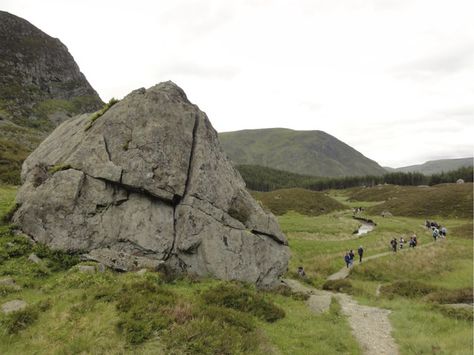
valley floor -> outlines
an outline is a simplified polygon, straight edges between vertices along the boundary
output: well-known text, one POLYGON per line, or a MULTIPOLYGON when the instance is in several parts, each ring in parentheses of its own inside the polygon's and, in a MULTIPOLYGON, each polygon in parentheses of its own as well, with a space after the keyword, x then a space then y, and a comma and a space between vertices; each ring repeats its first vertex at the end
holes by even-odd
MULTIPOLYGON (((424 228, 424 218, 398 217, 383 218, 379 215, 363 215, 377 224, 374 230, 363 236, 352 234, 359 226, 350 208, 317 216, 308 216, 289 211, 278 219, 289 240, 292 256, 286 281, 297 292, 257 292, 247 286, 213 280, 170 279, 155 273, 83 273, 66 257, 42 251, 47 267, 41 267, 27 260, 32 249, 10 233, 7 225, 0 227, 0 279, 12 278, 21 289, 0 285, 0 305, 15 299, 21 299, 36 307, 32 318, 19 319, 25 326, 17 331, 11 331, 12 317, 0 316, 0 354, 72 354, 76 353, 143 354, 168 354, 171 348, 177 354, 358 354, 440 354, 473 354, 473 307, 455 307, 448 305, 472 303, 473 273, 472 219, 425 216, 448 226, 448 239, 433 242, 430 231, 424 228), (250 295, 271 311, 268 315, 256 314, 250 309, 236 311, 206 303, 213 291, 220 293, 230 290, 234 293, 250 295), (156 297, 147 291, 134 291, 145 306, 128 310, 126 294, 134 287, 150 287, 161 295, 155 302, 163 302, 163 308, 150 310, 147 297, 156 297), (394 237, 408 239, 414 232, 418 235, 419 247, 395 253, 389 251, 389 241, 394 237), (346 272, 343 256, 350 249, 356 250, 361 244, 365 250, 365 260, 346 272), (161 320, 168 323, 151 332, 145 314, 159 312, 169 315, 161 320), (296 273, 298 266, 304 266, 307 277, 301 280, 296 273), (138 339, 137 334, 148 333, 147 339, 138 339), (327 278, 339 272, 338 277, 327 278)), ((15 187, 0 187, 0 215, 4 215, 11 206, 15 195, 15 187)), ((337 192, 336 199, 349 207, 377 205, 377 202, 351 202, 344 193, 337 192)))

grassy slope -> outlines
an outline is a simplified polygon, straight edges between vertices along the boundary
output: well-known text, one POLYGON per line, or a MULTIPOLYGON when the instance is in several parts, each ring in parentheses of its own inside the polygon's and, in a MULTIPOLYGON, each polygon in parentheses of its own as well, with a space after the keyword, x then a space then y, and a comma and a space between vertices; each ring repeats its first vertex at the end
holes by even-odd
POLYGON ((219 133, 219 139, 224 150, 236 164, 245 164, 265 166, 296 173, 318 176, 343 176, 366 175, 383 175, 386 171, 375 162, 367 158, 346 144, 322 131, 297 131, 279 128, 272 129, 249 130, 219 133))
POLYGON ((368 209, 368 213, 379 214, 383 211, 388 211, 395 215, 416 217, 430 219, 427 217, 437 217, 470 218, 473 214, 473 183, 466 183, 464 184, 442 184, 430 187, 399 186, 391 185, 376 186, 372 188, 358 189, 354 189, 349 196, 353 201, 384 201, 384 203, 378 204, 368 209))
MULTIPOLYGON (((392 310, 391 319, 394 330, 394 335, 402 354, 471 354, 473 350, 472 323, 469 312, 447 313, 444 307, 428 301, 421 296, 409 297, 384 295, 376 298, 375 291, 379 285, 390 285, 397 282, 410 282, 414 280, 430 287, 436 287, 441 294, 459 294, 460 290, 473 290, 473 226, 471 218, 461 218, 443 217, 438 215, 464 215, 465 204, 454 201, 465 195, 458 190, 468 189, 453 184, 434 188, 434 196, 444 196, 452 192, 451 209, 438 210, 434 203, 431 210, 425 210, 426 214, 421 218, 399 217, 385 218, 375 215, 366 215, 377 223, 375 230, 366 236, 351 239, 354 226, 350 210, 315 217, 311 217, 290 213, 279 217, 280 224, 288 236, 292 253, 290 268, 292 275, 299 265, 305 266, 310 282, 321 287, 326 276, 344 266, 342 258, 344 252, 349 249, 356 249, 360 243, 364 246, 367 256, 387 251, 389 240, 394 237, 409 236, 414 232, 418 235, 419 244, 424 247, 371 260, 355 268, 348 279, 353 293, 359 302, 392 310), (447 239, 433 244, 430 232, 423 227, 424 218, 432 219, 435 213, 439 223, 448 226, 449 234, 447 239)), ((353 207, 362 206, 369 210, 371 206, 378 206, 380 200, 391 197, 397 190, 406 197, 412 192, 410 209, 420 210, 424 203, 416 188, 406 190, 394 186, 370 189, 354 189, 330 192, 332 197, 353 207), (348 196, 358 196, 358 201, 347 201, 348 196)), ((400 208, 405 205, 402 199, 393 199, 399 203, 392 206, 400 208)))
MULTIPOLYGON (((330 313, 318 316, 309 313, 303 301, 273 293, 263 294, 265 299, 283 308, 287 317, 272 323, 267 323, 247 313, 235 312, 224 322, 218 319, 211 322, 206 312, 216 313, 204 305, 201 295, 211 288, 229 283, 212 280, 201 280, 197 282, 188 279, 166 283, 155 283, 162 280, 161 275, 149 272, 144 277, 134 273, 117 273, 109 271, 95 274, 82 274, 73 268, 54 270, 36 265, 26 260, 32 247, 25 243, 15 256, 8 256, 9 245, 16 245, 23 239, 9 235, 8 226, 0 226, 0 279, 6 276, 13 277, 22 288, 19 292, 0 287, 0 304, 13 299, 23 299, 36 308, 47 305, 38 315, 38 319, 17 334, 6 334, 5 317, 0 315, 0 354, 41 354, 86 353, 135 354, 169 354, 171 345, 174 353, 198 354, 237 353, 236 351, 223 351, 239 345, 234 339, 250 344, 247 353, 256 354, 359 354, 360 350, 351 334, 347 321, 341 314, 337 303, 333 303, 330 313), (174 293, 173 303, 165 308, 165 314, 172 314, 173 324, 159 336, 154 335, 142 344, 130 345, 119 325, 124 320, 117 307, 117 298, 128 296, 130 292, 119 292, 122 288, 148 279, 163 290, 174 293), (255 331, 247 333, 237 326, 231 326, 228 322, 240 324, 246 319, 256 325, 255 331), (187 343, 187 350, 182 348, 187 343)), ((13 205, 16 188, 0 185, 0 219, 13 205)), ((146 316, 149 311, 145 308, 136 313, 139 326, 147 326, 146 316)), ((133 287, 133 303, 138 294, 133 287)), ((43 258, 49 266, 52 260, 43 258)))
POLYGON ((252 192, 252 195, 274 214, 279 215, 285 214, 289 211, 294 211, 306 215, 315 216, 346 208, 344 205, 328 196, 323 193, 297 188, 293 188, 291 189, 284 189, 267 192, 252 192))

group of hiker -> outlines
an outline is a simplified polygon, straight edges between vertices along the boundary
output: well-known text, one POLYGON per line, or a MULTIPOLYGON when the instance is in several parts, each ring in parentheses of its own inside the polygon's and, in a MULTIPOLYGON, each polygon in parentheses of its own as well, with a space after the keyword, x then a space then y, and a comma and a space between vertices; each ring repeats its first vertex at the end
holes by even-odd
MULTIPOLYGON (((352 267, 354 261, 355 255, 352 249, 349 251, 345 253, 344 259, 347 268, 352 267)), ((362 261, 364 250, 362 246, 360 246, 357 251, 359 256, 359 263, 363 262, 362 261)))
POLYGON ((443 226, 434 221, 430 221, 426 220, 425 226, 429 229, 433 230, 432 231, 432 236, 435 242, 438 238, 442 238, 445 239, 447 234, 447 228, 443 226))
MULTIPOLYGON (((390 241, 390 245, 393 252, 397 252, 397 247, 402 250, 404 246, 407 242, 403 236, 397 241, 395 237, 390 241)), ((414 248, 417 246, 418 242, 415 232, 408 242, 409 247, 414 248)))
MULTIPOLYGON (((432 235, 435 241, 439 238, 446 238, 447 233, 447 229, 436 222, 427 220, 425 224, 427 228, 432 230, 432 235)), ((403 248, 407 242, 403 236, 399 238, 399 240, 395 237, 390 241, 390 245, 393 252, 397 252, 397 249, 403 249, 403 248)), ((344 259, 347 269, 353 266, 355 255, 354 251, 352 249, 345 253, 344 259)), ((415 248, 418 243, 417 237, 414 232, 413 234, 408 242, 409 248, 415 248)), ((357 252, 359 256, 359 262, 361 264, 364 252, 362 245, 358 248, 357 252)), ((306 274, 302 266, 299 266, 297 272, 300 277, 305 277, 306 274)), ((363 208, 357 208, 356 213, 361 211, 363 208)))

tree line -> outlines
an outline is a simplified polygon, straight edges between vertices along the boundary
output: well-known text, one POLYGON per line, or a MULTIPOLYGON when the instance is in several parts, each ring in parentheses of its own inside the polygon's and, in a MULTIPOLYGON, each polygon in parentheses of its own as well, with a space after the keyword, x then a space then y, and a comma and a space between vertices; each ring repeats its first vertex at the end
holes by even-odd
POLYGON ((343 189, 361 186, 372 186, 380 184, 409 185, 413 186, 424 185, 434 185, 442 183, 453 183, 462 178, 465 182, 473 182, 473 167, 464 167, 451 171, 430 175, 426 175, 416 172, 393 172, 378 176, 373 175, 361 176, 337 177, 318 177, 298 174, 266 167, 251 165, 237 165, 236 167, 242 176, 248 188, 257 191, 270 191, 278 189, 298 187, 316 191, 331 189, 343 189))

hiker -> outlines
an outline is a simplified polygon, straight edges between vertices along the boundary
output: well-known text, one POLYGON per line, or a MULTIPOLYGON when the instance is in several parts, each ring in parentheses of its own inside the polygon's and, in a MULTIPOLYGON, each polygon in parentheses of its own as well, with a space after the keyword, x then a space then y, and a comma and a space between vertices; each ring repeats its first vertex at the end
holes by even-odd
POLYGON ((409 247, 414 248, 415 246, 415 242, 413 237, 411 237, 409 243, 409 247))
POLYGON ((354 253, 352 249, 351 249, 349 253, 351 267, 353 264, 353 262, 355 254, 354 253))
POLYGON ((417 245, 417 237, 414 233, 413 239, 414 243, 414 246, 412 247, 416 247, 417 245))
POLYGON ((362 261, 363 254, 364 250, 362 246, 359 246, 358 251, 359 259, 359 263, 363 262, 362 261))
POLYGON ((396 252, 397 250, 397 242, 396 238, 393 238, 390 243, 392 248, 393 252, 396 252))
POLYGON ((348 252, 347 251, 344 257, 344 261, 346 262, 346 266, 348 269, 351 264, 351 262, 350 257, 348 252))
POLYGON ((307 277, 306 276, 305 272, 302 266, 299 266, 297 270, 298 275, 303 278, 307 277))
POLYGON ((439 236, 439 230, 437 228, 433 227, 433 230, 432 235, 435 242, 439 236))
POLYGON ((431 228, 431 224, 429 220, 426 220, 425 225, 429 230, 431 228))
POLYGON ((443 238, 446 238, 447 231, 446 227, 442 226, 444 227, 442 227, 440 232, 443 238))
POLYGON ((403 237, 400 237, 399 246, 400 244, 399 248, 402 249, 403 249, 403 247, 405 243, 405 241, 403 237))

